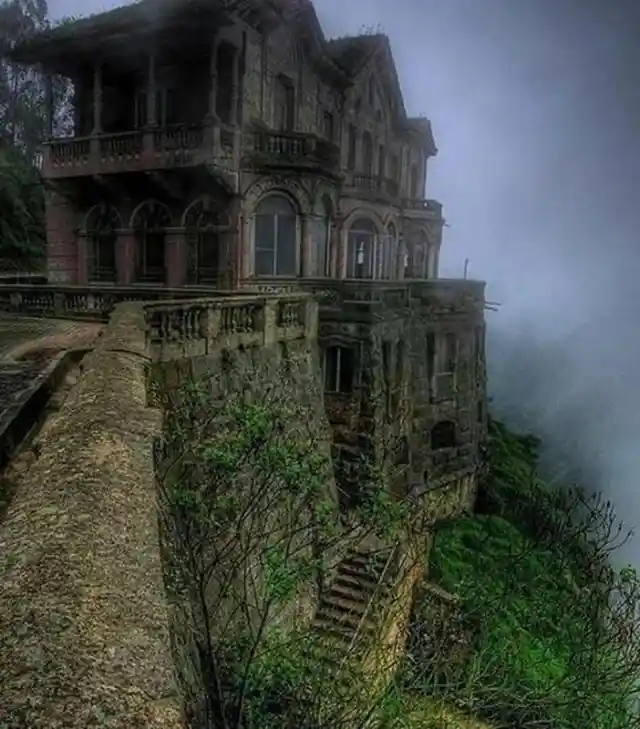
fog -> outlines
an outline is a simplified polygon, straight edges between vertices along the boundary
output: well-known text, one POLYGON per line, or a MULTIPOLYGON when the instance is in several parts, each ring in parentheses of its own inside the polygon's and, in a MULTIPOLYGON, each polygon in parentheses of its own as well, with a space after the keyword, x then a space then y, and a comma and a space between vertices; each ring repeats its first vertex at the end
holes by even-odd
MULTIPOLYGON (((640 35, 640 4, 635 0, 318 0, 315 6, 328 36, 350 34, 379 26, 390 36, 408 111, 430 117, 440 153, 429 165, 427 195, 443 201, 447 218, 441 276, 461 276, 468 257, 470 277, 486 279, 489 298, 502 303, 498 313, 488 312, 491 390, 494 411, 518 426, 535 428, 554 449, 561 445, 586 484, 604 491, 617 504, 629 527, 640 524, 640 503, 636 486, 640 452, 640 346, 636 335, 640 314, 636 285, 639 263, 640 198, 640 96, 638 39, 640 35)), ((52 0, 53 15, 86 14, 120 3, 98 4, 77 0, 52 0)))

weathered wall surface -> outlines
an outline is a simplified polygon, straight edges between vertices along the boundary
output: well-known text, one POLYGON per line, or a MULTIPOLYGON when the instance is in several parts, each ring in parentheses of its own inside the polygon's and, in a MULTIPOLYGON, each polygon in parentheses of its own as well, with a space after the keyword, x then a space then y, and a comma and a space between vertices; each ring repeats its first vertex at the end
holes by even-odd
MULTIPOLYGON (((290 547, 297 556, 311 556, 316 545, 310 510, 288 497, 287 489, 278 483, 278 473, 268 485, 248 467, 234 482, 234 491, 246 494, 246 505, 242 500, 243 520, 226 533, 217 528, 206 533, 211 540, 204 561, 215 573, 203 592, 193 583, 193 574, 185 573, 187 546, 178 534, 185 529, 177 512, 165 514, 163 533, 165 576, 171 608, 171 628, 176 662, 182 690, 191 714, 192 726, 202 726, 206 703, 204 687, 207 681, 208 630, 214 644, 231 638, 248 627, 256 632, 265 613, 263 573, 268 548, 276 542, 290 540, 290 547), (286 534, 298 534, 292 540, 286 534)), ((329 429, 323 407, 319 360, 315 342, 293 342, 285 344, 226 351, 172 363, 156 369, 155 378, 169 390, 166 404, 174 413, 179 403, 172 399, 176 384, 190 380, 204 384, 213 402, 273 402, 276 408, 287 407, 291 417, 284 432, 274 434, 273 443, 286 449, 291 441, 309 437, 312 454, 320 456, 323 488, 330 503, 337 503, 331 462, 329 429)), ((286 607, 275 603, 268 613, 267 626, 302 627, 312 619, 316 601, 315 584, 312 580, 295 601, 286 607)), ((222 433, 222 425, 209 405, 202 416, 211 419, 209 435, 222 433)), ((172 463, 178 453, 165 452, 165 458, 172 463)), ((165 418, 165 427, 171 427, 169 418, 165 418)), ((166 433, 166 441, 171 441, 171 433, 166 433)))
POLYGON ((171 654, 160 558, 151 441, 160 424, 158 414, 147 407, 145 372, 146 356, 143 311, 138 304, 121 305, 93 353, 85 358, 83 373, 56 418, 42 434, 41 454, 22 480, 0 528, 0 725, 9 729, 180 729, 182 722, 171 654))

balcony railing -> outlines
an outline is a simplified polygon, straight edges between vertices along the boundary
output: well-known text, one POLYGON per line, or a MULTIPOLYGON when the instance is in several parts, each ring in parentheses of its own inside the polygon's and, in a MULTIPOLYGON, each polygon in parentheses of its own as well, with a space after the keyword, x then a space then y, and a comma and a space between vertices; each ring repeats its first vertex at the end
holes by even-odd
POLYGON ((147 170, 206 164, 217 162, 226 167, 233 164, 239 131, 224 127, 178 125, 143 131, 133 131, 80 138, 75 137, 53 140, 45 145, 42 173, 45 178, 60 178, 113 172, 147 170))
POLYGON ((399 186, 398 182, 390 178, 362 174, 348 173, 345 182, 345 188, 360 194, 362 193, 387 198, 397 198, 399 194, 399 186))
POLYGON ((440 218, 442 217, 442 204, 436 200, 430 199, 404 199, 403 204, 404 210, 423 212, 430 214, 430 216, 440 218))
POLYGON ((337 173, 339 166, 339 147, 315 135, 290 132, 279 132, 268 130, 255 130, 246 133, 244 141, 244 160, 255 167, 302 167, 307 168, 320 167, 329 172, 337 173))
POLYGON ((222 297, 154 302, 145 305, 150 350, 153 358, 163 360, 202 355, 217 349, 267 345, 277 342, 315 338, 317 329, 317 305, 314 299, 305 293, 280 297, 262 297, 255 295, 238 295, 226 298, 222 297))

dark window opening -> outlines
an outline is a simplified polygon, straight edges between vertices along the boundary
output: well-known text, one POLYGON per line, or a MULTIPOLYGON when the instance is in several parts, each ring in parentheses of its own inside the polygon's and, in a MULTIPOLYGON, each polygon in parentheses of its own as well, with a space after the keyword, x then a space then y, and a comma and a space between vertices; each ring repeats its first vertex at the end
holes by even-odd
POLYGON ((376 251, 377 231, 373 222, 367 219, 358 219, 353 224, 348 234, 347 263, 347 278, 374 278, 374 262, 376 251))
POLYGON ((386 158, 384 145, 380 145, 378 155, 378 175, 382 180, 385 176, 385 164, 386 158))
POLYGON ((236 51, 232 46, 222 43, 218 48, 216 64, 217 76, 216 99, 215 106, 217 115, 223 123, 231 123, 233 120, 233 88, 235 55, 236 51))
POLYGON ((484 403, 481 399, 477 404, 477 420, 480 424, 484 423, 484 412, 485 408, 484 403))
POLYGON ((150 283, 165 283, 166 272, 165 259, 165 248, 166 230, 171 224, 171 213, 163 204, 149 202, 139 209, 134 222, 134 227, 136 242, 136 281, 150 283))
POLYGON ((451 373, 455 372, 457 363, 457 358, 458 340, 455 334, 450 332, 445 334, 443 359, 442 368, 442 373, 451 373))
POLYGON ((295 126, 295 89, 292 80, 284 76, 279 76, 276 81, 275 104, 276 104, 275 115, 276 128, 282 131, 293 131, 295 126))
POLYGON ((229 221, 220 216, 220 211, 215 207, 203 201, 191 208, 188 212, 185 228, 187 243, 187 280, 189 284, 217 284, 221 267, 221 245, 220 226, 229 221))
POLYGON ((87 221, 87 270, 89 282, 116 282, 116 260, 117 228, 121 227, 119 214, 115 208, 108 206, 101 206, 90 212, 87 221))
POLYGON ((418 196, 418 171, 416 166, 412 164, 410 171, 410 197, 415 200, 418 196))
POLYGON ((337 346, 326 348, 324 361, 325 371, 325 391, 331 393, 349 393, 353 391, 355 383, 355 353, 352 348, 337 346))
POLYGON ((434 425, 430 433, 431 449, 434 450, 440 450, 455 447, 456 443, 456 427, 454 422, 450 421, 440 421, 434 425))
POLYGON ((436 343, 435 335, 432 331, 427 334, 427 341, 426 345, 427 351, 427 375, 429 380, 433 380, 432 379, 435 373, 435 365, 436 343))
POLYGON ((363 149, 363 174, 368 177, 373 177, 373 141, 370 132, 365 132, 362 139, 363 149))
POLYGON ((324 112, 323 122, 324 134, 325 137, 328 141, 333 142, 335 141, 334 118, 330 112, 324 112))
POLYGON ((349 171, 355 170, 356 162, 356 155, 357 133, 355 125, 349 123, 348 132, 348 137, 347 144, 348 150, 347 167, 349 171))

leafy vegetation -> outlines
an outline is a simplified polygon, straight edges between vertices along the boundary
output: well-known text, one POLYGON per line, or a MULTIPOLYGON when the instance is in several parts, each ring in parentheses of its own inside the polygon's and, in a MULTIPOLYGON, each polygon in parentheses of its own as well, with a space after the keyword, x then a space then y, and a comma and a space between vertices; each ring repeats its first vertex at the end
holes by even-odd
POLYGON ((488 479, 479 496, 478 513, 447 526, 438 533, 432 553, 431 576, 460 597, 463 614, 477 626, 463 666, 438 665, 430 685, 423 685, 422 693, 442 696, 489 721, 495 727, 531 727, 620 729, 639 725, 632 708, 640 671, 637 619, 640 593, 636 573, 629 568, 614 571, 609 558, 626 536, 610 505, 575 488, 563 488, 547 483, 537 474, 538 442, 533 437, 515 435, 499 422, 491 423, 488 479))

